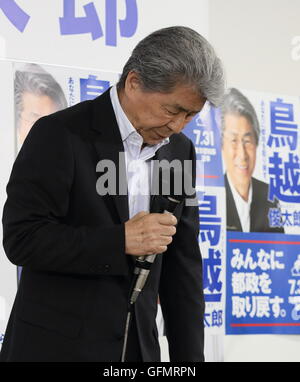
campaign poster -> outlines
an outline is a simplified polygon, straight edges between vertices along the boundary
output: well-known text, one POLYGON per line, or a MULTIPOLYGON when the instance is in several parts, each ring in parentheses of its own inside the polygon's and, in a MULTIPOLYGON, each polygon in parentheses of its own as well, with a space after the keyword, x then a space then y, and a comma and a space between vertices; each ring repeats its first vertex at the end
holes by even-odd
POLYGON ((197 165, 197 186, 202 188, 211 186, 222 187, 224 183, 222 165, 222 160, 220 146, 220 132, 219 128, 220 122, 220 110, 209 105, 209 103, 206 103, 202 111, 195 116, 192 121, 187 124, 184 129, 183 132, 187 137, 191 139, 195 146, 197 165))
MULTIPOLYGON (((0 175, 0 203, 2 207, 6 199, 6 186, 10 175, 10 171, 15 157, 14 142, 14 133, 11 127, 13 124, 13 91, 12 87, 13 79, 12 66, 10 62, 0 61, 0 79, 1 83, 0 92, 0 175)), ((0 250, 0 349, 4 338, 4 334, 7 322, 13 303, 16 291, 16 275, 15 266, 7 260, 2 244, 0 250)), ((0 233, 0 242, 2 243, 3 235, 2 237, 3 231, 1 228, 0 233)))
POLYGON ((205 303, 205 314, 204 318, 205 334, 205 357, 206 361, 213 362, 223 361, 224 356, 223 351, 223 339, 225 328, 225 266, 226 244, 226 227, 224 181, 222 164, 220 131, 219 127, 220 119, 220 110, 213 107, 206 103, 203 109, 183 130, 184 134, 190 138, 194 144, 195 148, 197 165, 196 178, 196 186, 199 209, 199 244, 201 252, 203 264, 203 283, 205 303))
POLYGON ((73 105, 79 102, 92 99, 102 94, 118 81, 119 75, 118 73, 83 70, 78 69, 47 65, 41 65, 34 63, 14 63, 14 98, 15 120, 16 146, 16 151, 18 152, 33 124, 40 118, 73 105))
POLYGON ((226 255, 226 334, 300 334, 299 300, 300 296, 299 284, 300 226, 299 216, 300 204, 300 185, 299 132, 300 106, 299 99, 295 97, 259 93, 231 88, 227 93, 221 111, 221 124, 222 154, 225 171, 227 248, 226 255))

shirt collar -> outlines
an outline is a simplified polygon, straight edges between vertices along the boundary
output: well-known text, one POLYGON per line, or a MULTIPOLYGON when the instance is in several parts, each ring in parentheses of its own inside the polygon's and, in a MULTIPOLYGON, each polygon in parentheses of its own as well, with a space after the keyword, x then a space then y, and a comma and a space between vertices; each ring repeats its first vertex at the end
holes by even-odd
MULTIPOLYGON (((129 140, 129 141, 133 140, 135 143, 139 143, 141 147, 143 143, 143 138, 136 130, 129 120, 121 106, 118 95, 116 85, 111 87, 110 94, 112 104, 120 131, 122 140, 123 142, 129 140)), ((162 146, 169 143, 169 138, 165 138, 163 141, 155 145, 150 145, 145 147, 145 148, 149 147, 155 152, 162 146)))
POLYGON ((128 138, 130 134, 137 133, 137 132, 127 117, 120 104, 116 86, 113 86, 110 91, 110 95, 112 104, 116 117, 118 125, 120 130, 121 136, 123 142, 128 138))
POLYGON ((228 182, 230 186, 235 202, 236 206, 247 206, 250 210, 250 206, 252 201, 252 195, 253 191, 252 182, 250 182, 249 190, 248 201, 245 201, 240 195, 235 188, 233 184, 230 179, 228 172, 227 174, 228 182))

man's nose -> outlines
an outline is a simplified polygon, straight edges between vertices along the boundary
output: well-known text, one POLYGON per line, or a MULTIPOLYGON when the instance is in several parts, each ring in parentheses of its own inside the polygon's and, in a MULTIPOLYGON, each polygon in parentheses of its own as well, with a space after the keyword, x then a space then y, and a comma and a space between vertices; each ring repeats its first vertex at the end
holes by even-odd
POLYGON ((244 142, 241 140, 239 140, 237 145, 236 154, 240 159, 246 160, 247 158, 247 150, 246 150, 244 142))
POLYGON ((184 113, 179 113, 179 114, 173 117, 171 121, 167 125, 169 129, 170 129, 175 133, 180 133, 188 121, 184 113))

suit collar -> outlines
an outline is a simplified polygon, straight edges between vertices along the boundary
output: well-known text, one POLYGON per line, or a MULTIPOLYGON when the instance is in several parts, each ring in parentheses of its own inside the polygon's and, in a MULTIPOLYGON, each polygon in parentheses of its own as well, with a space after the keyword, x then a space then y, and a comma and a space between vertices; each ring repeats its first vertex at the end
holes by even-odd
POLYGON ((226 198, 227 220, 226 224, 227 226, 227 230, 242 231, 242 228, 237 209, 234 200, 230 186, 228 181, 227 174, 225 174, 224 179, 225 180, 226 198))
MULTIPOLYGON (((119 183, 118 171, 125 171, 125 163, 121 164, 122 168, 120 170, 119 153, 124 153, 124 148, 121 135, 111 101, 109 88, 106 92, 92 101, 92 123, 91 127, 94 133, 93 136, 93 144, 97 152, 98 160, 109 160, 115 163, 117 171, 117 181, 116 188, 118 193, 119 183)), ((111 195, 113 199, 120 218, 121 223, 129 220, 128 195, 111 195)), ((169 144, 163 146, 158 150, 157 150, 153 158, 156 166, 160 160, 172 161, 172 155, 171 148, 172 136, 169 144)), ((153 201, 153 195, 150 198, 150 211, 153 201)))
MULTIPOLYGON (((92 129, 95 133, 93 135, 93 144, 96 150, 99 160, 108 160, 113 162, 116 167, 116 189, 118 194, 119 186, 119 178, 118 173, 120 170, 119 153, 124 153, 124 148, 114 112, 112 106, 110 98, 109 89, 106 92, 92 101, 92 129)), ((120 218, 121 223, 127 221, 129 217, 128 204, 128 199, 127 195, 113 195, 113 191, 111 196, 113 199, 120 218)), ((120 165, 125 165, 125 162, 120 165)))

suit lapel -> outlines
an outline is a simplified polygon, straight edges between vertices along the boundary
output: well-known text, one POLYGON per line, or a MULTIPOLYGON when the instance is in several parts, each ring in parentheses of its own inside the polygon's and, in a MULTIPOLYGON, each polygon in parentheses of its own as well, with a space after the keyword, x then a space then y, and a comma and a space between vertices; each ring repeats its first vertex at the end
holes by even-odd
POLYGON ((150 201, 150 213, 153 209, 155 197, 155 195, 153 194, 153 190, 155 185, 156 180, 155 175, 159 175, 158 174, 157 168, 160 161, 164 159, 168 161, 169 162, 171 162, 171 153, 170 149, 171 141, 166 145, 161 147, 155 154, 155 155, 152 160, 154 161, 153 164, 151 180, 150 201))
POLYGON ((110 93, 108 89, 104 94, 92 101, 93 108, 92 129, 94 133, 93 136, 93 144, 96 150, 99 160, 110 160, 116 165, 116 195, 110 193, 112 200, 113 200, 119 215, 121 223, 127 221, 129 217, 127 188, 127 184, 124 185, 123 190, 125 187, 126 195, 119 195, 119 171, 126 174, 125 167, 125 163, 119 163, 119 153, 123 153, 122 159, 125 159, 124 154, 124 148, 119 129, 110 99, 110 93))
MULTIPOLYGON (((110 160, 116 165, 117 173, 117 181, 116 183, 117 195, 111 195, 119 215, 121 222, 126 222, 129 218, 128 195, 118 195, 119 185, 119 171, 126 173, 125 167, 125 163, 119 163, 119 153, 124 153, 124 148, 121 136, 111 102, 109 90, 104 93, 104 94, 92 101, 93 113, 92 119, 93 143, 99 160, 110 160)), ((153 158, 154 162, 153 173, 155 173, 155 169, 154 167, 158 165, 158 161, 165 160, 172 161, 170 148, 171 142, 167 145, 162 147, 158 150, 153 158)), ((154 195, 150 194, 150 211, 153 204, 154 195)), ((127 185, 125 185, 126 191, 127 189, 127 185)), ((152 179, 152 185, 154 180, 152 179)))
POLYGON ((250 232, 256 232, 261 231, 261 226, 268 226, 268 225, 267 221, 264 225, 264 220, 266 205, 262 202, 264 199, 262 194, 262 190, 259 190, 258 185, 255 178, 251 178, 252 186, 252 200, 250 208, 250 232))
POLYGON ((226 206, 227 214, 226 212, 227 218, 227 230, 234 231, 242 231, 242 228, 238 213, 231 190, 228 180, 227 175, 225 175, 225 179, 226 197, 226 206))

